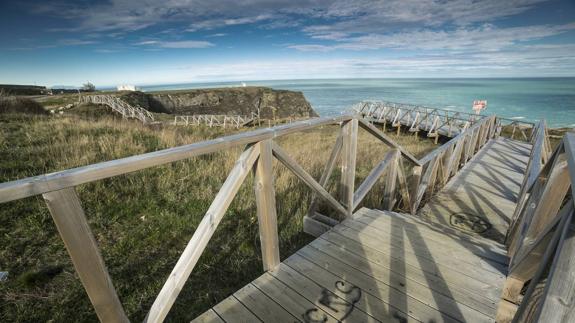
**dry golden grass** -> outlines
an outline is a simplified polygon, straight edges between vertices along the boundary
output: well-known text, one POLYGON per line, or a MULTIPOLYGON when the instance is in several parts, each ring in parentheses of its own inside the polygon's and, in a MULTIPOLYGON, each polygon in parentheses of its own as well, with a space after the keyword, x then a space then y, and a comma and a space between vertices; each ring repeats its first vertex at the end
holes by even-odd
MULTIPOLYGON (((240 153, 242 147, 220 152, 79 186, 78 191, 91 226, 122 302, 131 320, 141 321, 240 153)), ((47 116, 0 115, 0 182, 7 181, 196 142, 221 136, 229 130, 218 129, 166 126, 162 129, 154 130, 135 122, 122 121, 116 118, 90 119, 66 114, 62 117, 47 116)), ((70 262, 69 258, 41 198, 35 197, 3 204, 0 208, 0 270, 9 272, 9 281, 0 284, 0 321, 94 321, 96 317, 70 262)), ((261 258, 252 179, 249 175, 201 258, 168 317, 170 321, 189 321, 262 273, 261 258)), ((302 230, 302 217, 306 213, 311 197, 311 191, 292 174, 276 161, 274 166, 281 254, 282 260, 311 240, 302 230)), ((315 178, 319 178, 337 136, 338 126, 329 126, 280 138, 275 140, 315 178)), ((388 148, 360 129, 356 186, 383 157, 388 148)), ((434 148, 431 140, 406 135, 398 136, 392 138, 418 157, 434 148)), ((377 185, 366 201, 365 206, 378 207, 382 185, 377 185)), ((335 171, 329 186, 330 191, 336 193, 339 174, 335 171)), ((326 214, 330 210, 321 206, 326 214)))

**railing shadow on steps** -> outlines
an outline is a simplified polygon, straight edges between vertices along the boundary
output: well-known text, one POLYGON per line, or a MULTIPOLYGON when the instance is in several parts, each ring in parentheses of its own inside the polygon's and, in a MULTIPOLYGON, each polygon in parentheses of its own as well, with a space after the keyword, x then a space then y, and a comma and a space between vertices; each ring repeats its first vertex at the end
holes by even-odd
MULTIPOLYGON (((124 322, 128 321, 87 220, 75 187, 79 185, 152 167, 240 146, 246 146, 204 216, 146 316, 145 322, 160 322, 165 318, 245 178, 253 171, 255 178, 255 193, 264 271, 279 266, 279 254, 276 209, 272 164, 274 156, 309 187, 315 194, 307 221, 317 222, 315 210, 316 199, 321 197, 336 213, 349 218, 380 176, 387 176, 382 208, 390 210, 400 201, 415 214, 425 194, 432 194, 462 167, 491 138, 496 135, 496 116, 482 118, 450 140, 421 159, 417 159, 369 122, 358 115, 343 115, 335 118, 317 118, 286 125, 252 131, 144 154, 0 184, 0 204, 37 195, 43 196, 60 235, 64 242, 77 272, 99 319, 104 322, 124 322), (310 175, 275 142, 274 138, 323 126, 341 125, 340 133, 319 183, 310 175), (360 186, 355 190, 355 170, 359 126, 391 148, 360 186), (333 170, 340 155, 342 159, 341 195, 338 200, 324 188, 329 174, 333 170), (404 161, 413 165, 411 174, 406 174, 403 168, 404 161)), ((314 233, 320 233, 329 227, 313 228, 314 233)))
POLYGON ((567 133, 552 153, 545 122, 541 121, 534 130, 531 139, 533 146, 518 201, 506 239, 510 260, 509 273, 503 291, 497 315, 497 322, 565 322, 573 320, 575 311, 575 229, 574 209, 575 193, 573 184, 575 183, 575 134, 567 133))

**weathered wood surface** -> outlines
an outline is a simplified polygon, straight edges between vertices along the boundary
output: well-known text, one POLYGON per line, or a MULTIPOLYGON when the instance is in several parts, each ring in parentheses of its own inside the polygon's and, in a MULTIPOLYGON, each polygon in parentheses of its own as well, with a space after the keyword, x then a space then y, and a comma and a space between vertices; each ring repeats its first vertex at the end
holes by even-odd
POLYGON ((467 237, 449 229, 440 233, 431 226, 410 216, 384 211, 376 211, 363 208, 281 263, 276 269, 269 271, 195 320, 199 322, 246 322, 242 316, 220 315, 223 306, 230 313, 244 313, 246 309, 254 316, 253 321, 275 322, 464 322, 494 322, 505 273, 497 271, 505 266, 506 252, 495 242, 477 237, 467 237))
POLYGON ((99 250, 95 239, 92 233, 75 189, 70 188, 62 190, 46 193, 43 196, 61 237, 64 242, 72 261, 100 321, 105 322, 129 322, 115 290, 99 250))
POLYGON ((499 138, 490 141, 481 149, 473 159, 456 174, 439 193, 432 197, 418 213, 425 219, 446 226, 452 227, 468 233, 481 235, 499 242, 503 242, 516 205, 528 160, 531 147, 529 144, 509 139, 499 138))

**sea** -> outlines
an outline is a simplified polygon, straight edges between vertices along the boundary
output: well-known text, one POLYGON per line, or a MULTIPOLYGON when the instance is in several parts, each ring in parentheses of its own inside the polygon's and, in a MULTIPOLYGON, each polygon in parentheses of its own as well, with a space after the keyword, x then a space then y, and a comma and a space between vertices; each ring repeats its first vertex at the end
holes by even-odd
POLYGON ((301 91, 314 109, 321 116, 335 116, 350 110, 351 106, 362 101, 383 101, 424 106, 464 112, 473 112, 472 105, 474 100, 487 100, 487 107, 482 114, 495 114, 499 116, 522 121, 535 122, 544 118, 549 127, 575 127, 575 78, 484 78, 434 79, 427 78, 423 79, 319 79, 200 83, 140 86, 145 91, 178 90, 185 89, 248 86, 263 86, 279 89, 301 91))

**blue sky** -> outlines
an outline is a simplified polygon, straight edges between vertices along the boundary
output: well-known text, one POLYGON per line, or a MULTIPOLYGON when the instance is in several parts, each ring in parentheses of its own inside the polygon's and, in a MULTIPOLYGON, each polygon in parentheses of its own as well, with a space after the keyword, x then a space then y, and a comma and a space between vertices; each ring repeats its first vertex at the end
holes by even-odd
POLYGON ((98 86, 112 86, 123 82, 142 85, 197 82, 317 78, 469 77, 520 77, 575 76, 575 0, 390 0, 372 1, 326 0, 303 1, 299 0, 112 0, 104 1, 1 1, 0 6, 0 83, 55 85, 78 85, 89 80, 98 86))

